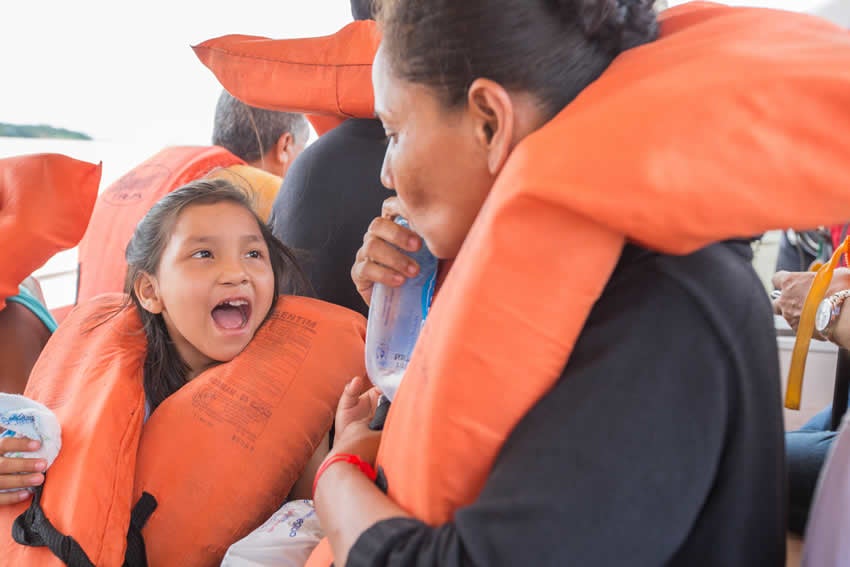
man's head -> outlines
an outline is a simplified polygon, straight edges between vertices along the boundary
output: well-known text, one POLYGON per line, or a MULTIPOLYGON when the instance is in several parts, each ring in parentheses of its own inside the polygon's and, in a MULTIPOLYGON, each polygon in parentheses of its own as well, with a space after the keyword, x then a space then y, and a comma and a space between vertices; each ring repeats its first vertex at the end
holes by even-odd
POLYGON ((305 147, 309 134, 309 126, 305 117, 298 113, 288 113, 261 109, 249 106, 238 100, 223 90, 216 107, 212 139, 212 143, 225 148, 250 165, 282 177, 295 158, 305 147))

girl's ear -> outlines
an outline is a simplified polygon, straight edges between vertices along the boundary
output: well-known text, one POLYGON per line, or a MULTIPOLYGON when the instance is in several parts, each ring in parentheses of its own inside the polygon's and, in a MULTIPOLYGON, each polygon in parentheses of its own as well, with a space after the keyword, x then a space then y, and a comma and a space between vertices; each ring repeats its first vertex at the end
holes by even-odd
POLYGON ((158 289, 158 283, 155 277, 145 272, 141 272, 137 277, 134 283, 134 291, 140 303, 145 310, 153 314, 159 314, 164 310, 158 289))

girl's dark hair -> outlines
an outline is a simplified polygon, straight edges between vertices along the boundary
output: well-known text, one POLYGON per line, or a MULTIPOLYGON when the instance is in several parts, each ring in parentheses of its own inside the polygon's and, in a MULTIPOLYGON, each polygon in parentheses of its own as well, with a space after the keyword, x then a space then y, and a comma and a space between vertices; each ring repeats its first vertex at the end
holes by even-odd
POLYGON ((464 104, 469 86, 476 78, 489 78, 507 89, 530 93, 538 98, 549 118, 554 116, 601 74, 618 54, 625 50, 654 40, 657 35, 657 22, 652 0, 378 0, 378 20, 382 28, 383 48, 393 73, 402 79, 434 88, 449 108, 464 104))
POLYGON ((231 202, 242 206, 253 214, 269 251, 276 292, 272 305, 273 310, 277 300, 277 294, 284 290, 296 294, 309 287, 304 276, 291 251, 273 235, 270 229, 256 214, 252 206, 251 197, 228 180, 222 179, 193 181, 166 195, 155 204, 138 224, 126 249, 125 256, 128 265, 125 287, 129 302, 134 304, 141 318, 148 345, 144 368, 144 389, 151 411, 169 396, 186 383, 189 369, 179 354, 167 331, 162 315, 150 313, 142 307, 134 289, 135 280, 143 273, 156 276, 163 252, 170 239, 174 225, 182 211, 191 206, 231 202))

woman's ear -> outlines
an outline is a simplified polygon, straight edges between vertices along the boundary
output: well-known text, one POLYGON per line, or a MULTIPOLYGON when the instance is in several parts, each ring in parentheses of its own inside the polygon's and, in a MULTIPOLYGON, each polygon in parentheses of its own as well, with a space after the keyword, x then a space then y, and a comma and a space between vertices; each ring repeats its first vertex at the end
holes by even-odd
POLYGON ((155 277, 145 272, 141 272, 136 278, 134 285, 134 291, 142 307, 147 311, 153 314, 159 314, 164 310, 158 289, 158 283, 155 277))
POLYGON ((478 141, 487 153, 487 160, 489 172, 493 175, 498 174, 510 154, 513 146, 514 132, 514 111, 512 99, 505 89, 499 84, 491 80, 480 78, 471 83, 468 93, 468 107, 476 126, 476 136, 478 141))

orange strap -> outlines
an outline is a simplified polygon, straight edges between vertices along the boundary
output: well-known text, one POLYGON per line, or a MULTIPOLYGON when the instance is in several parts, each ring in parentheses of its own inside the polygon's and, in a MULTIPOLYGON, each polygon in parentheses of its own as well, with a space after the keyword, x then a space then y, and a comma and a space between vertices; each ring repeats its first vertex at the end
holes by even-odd
POLYGON ((326 470, 332 465, 338 462, 343 462, 351 464, 357 467, 369 480, 374 482, 377 477, 377 472, 369 463, 363 460, 358 455, 343 453, 338 453, 328 457, 323 461, 315 475, 313 484, 312 493, 314 498, 319 479, 326 470))
POLYGON ((822 300, 831 282, 834 270, 840 262, 843 255, 847 259, 850 236, 835 250, 829 262, 821 266, 818 270, 805 301, 801 315, 792 355, 785 400, 785 407, 789 409, 800 409, 804 370, 810 344, 814 330, 815 316, 819 304, 822 300))

